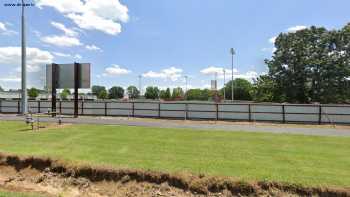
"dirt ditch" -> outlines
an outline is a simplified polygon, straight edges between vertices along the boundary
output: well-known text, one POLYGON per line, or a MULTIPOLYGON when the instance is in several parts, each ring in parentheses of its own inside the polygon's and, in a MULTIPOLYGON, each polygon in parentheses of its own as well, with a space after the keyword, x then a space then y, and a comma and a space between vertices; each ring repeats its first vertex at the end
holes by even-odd
POLYGON ((0 189, 11 191, 26 192, 33 192, 47 196, 131 196, 237 196, 318 196, 350 197, 350 188, 345 189, 335 188, 310 188, 297 185, 275 183, 271 182, 262 182, 248 183, 225 177, 217 177, 200 175, 198 176, 186 174, 173 174, 150 171, 134 170, 121 170, 103 167, 98 168, 87 166, 75 166, 56 160, 52 160, 47 158, 27 157, 21 157, 3 154, 0 153, 0 189))

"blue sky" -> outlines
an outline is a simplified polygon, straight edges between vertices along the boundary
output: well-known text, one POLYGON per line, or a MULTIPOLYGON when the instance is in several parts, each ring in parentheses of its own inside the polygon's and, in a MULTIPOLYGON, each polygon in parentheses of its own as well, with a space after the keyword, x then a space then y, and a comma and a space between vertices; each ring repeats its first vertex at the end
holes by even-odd
MULTIPOLYGON (((232 46, 237 52, 235 59, 235 77, 243 77, 249 79, 267 71, 264 59, 271 57, 273 49, 273 37, 282 32, 294 31, 313 25, 326 27, 330 29, 339 28, 350 22, 349 0, 231 0, 149 0, 145 1, 129 0, 27 0, 27 3, 35 3, 34 7, 27 7, 27 24, 29 77, 28 82, 30 86, 43 87, 44 83, 43 69, 45 64, 53 62, 57 63, 88 62, 92 63, 92 84, 103 85, 109 87, 116 85, 125 87, 129 85, 138 85, 138 75, 142 75, 142 86, 155 85, 162 87, 168 87, 184 86, 184 75, 189 76, 189 87, 207 88, 211 81, 218 72, 219 84, 223 84, 223 68, 228 69, 228 78, 231 61, 229 50, 232 46)), ((18 3, 13 0, 2 0, 0 8, 0 86, 7 88, 20 88, 19 68, 20 64, 20 7, 11 7, 2 5, 6 3, 18 3)))

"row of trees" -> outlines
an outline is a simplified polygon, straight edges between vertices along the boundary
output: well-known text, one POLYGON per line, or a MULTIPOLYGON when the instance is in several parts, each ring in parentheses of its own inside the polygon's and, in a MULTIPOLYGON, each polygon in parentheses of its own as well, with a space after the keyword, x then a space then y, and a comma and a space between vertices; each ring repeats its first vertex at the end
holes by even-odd
MULTIPOLYGON (((224 95, 226 96, 226 99, 232 99, 232 93, 231 89, 232 83, 231 81, 226 84, 225 88, 218 91, 212 91, 208 89, 191 89, 186 92, 180 87, 174 88, 172 90, 169 88, 162 90, 155 86, 151 86, 147 87, 144 94, 144 98, 149 99, 177 100, 197 100, 206 101, 219 97, 223 99, 224 95)), ((122 87, 116 86, 113 87, 108 90, 103 86, 92 86, 92 93, 100 99, 119 99, 123 98, 126 93, 130 99, 140 98, 140 91, 134 86, 129 86, 125 91, 122 87)), ((254 96, 254 91, 253 84, 248 81, 244 79, 236 79, 233 81, 234 91, 234 100, 252 100, 254 96)))

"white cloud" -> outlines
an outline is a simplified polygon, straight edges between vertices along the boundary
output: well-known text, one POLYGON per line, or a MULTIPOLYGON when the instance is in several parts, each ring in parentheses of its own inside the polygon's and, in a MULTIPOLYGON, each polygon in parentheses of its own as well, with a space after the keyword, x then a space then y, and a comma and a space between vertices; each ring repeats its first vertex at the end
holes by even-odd
POLYGON ((77 59, 82 59, 82 56, 80 54, 77 54, 73 57, 77 59))
MULTIPOLYGON (((27 71, 30 72, 37 72, 40 70, 40 66, 42 66, 52 62, 54 58, 52 54, 50 52, 42 50, 37 48, 33 48, 27 47, 27 71)), ((0 63, 3 64, 14 66, 20 66, 21 64, 21 47, 0 47, 0 63)))
POLYGON ((57 52, 52 52, 55 56, 62 57, 72 57, 70 56, 72 55, 63 53, 57 52))
POLYGON ((125 75, 130 73, 131 71, 127 69, 120 67, 122 66, 116 65, 111 65, 113 66, 109 67, 106 68, 104 74, 103 72, 103 76, 112 76, 125 75))
MULTIPOLYGON (((229 80, 232 74, 232 73, 231 69, 227 69, 223 68, 224 67, 217 67, 211 66, 209 67, 204 69, 200 71, 202 73, 200 74, 209 75, 215 75, 217 72, 219 80, 224 78, 224 69, 225 69, 226 79, 229 80)), ((245 73, 241 74, 238 70, 234 68, 233 73, 233 77, 236 78, 242 78, 251 81, 259 76, 259 75, 257 72, 253 71, 249 71, 245 73)), ((254 67, 253 65, 252 67, 254 67)))
POLYGON ((286 30, 288 31, 286 32, 295 32, 308 28, 306 26, 296 25, 298 26, 290 27, 286 30))
POLYGON ((79 0, 62 0, 58 1, 48 0, 36 0, 36 5, 40 8, 46 6, 55 8, 57 10, 73 21, 78 26, 83 29, 92 30, 96 30, 101 31, 108 34, 115 35, 119 34, 121 31, 121 27, 120 22, 127 22, 129 19, 128 10, 127 6, 121 4, 119 0, 87 0, 83 1, 79 0))
POLYGON ((270 37, 269 42, 272 44, 274 44, 277 38, 277 36, 275 36, 271 38, 270 37))
POLYGON ((18 32, 11 30, 6 27, 7 25, 4 23, 0 22, 0 33, 4 35, 9 35, 18 34, 18 32))
POLYGON ((170 79, 172 81, 176 81, 183 76, 182 75, 183 70, 175 67, 169 67, 171 68, 164 69, 159 72, 149 71, 143 74, 142 76, 146 78, 155 78, 170 79))
POLYGON ((20 82, 21 80, 21 78, 17 76, 10 76, 8 77, 2 77, 1 76, 0 81, 5 82, 20 82))
POLYGON ((47 36, 42 38, 41 40, 46 43, 49 44, 56 46, 63 47, 69 47, 78 46, 82 45, 82 44, 79 39, 72 37, 64 36, 60 36, 55 35, 51 36, 47 36))
MULTIPOLYGON (((200 72, 205 75, 213 75, 218 74, 218 76, 223 76, 224 72, 224 69, 226 74, 230 74, 232 73, 232 69, 228 69, 221 67, 209 66, 211 67, 206 68, 201 70, 200 72)), ((233 73, 238 73, 238 71, 235 67, 233 70, 233 73)))
POLYGON ((71 37, 75 37, 79 35, 78 32, 75 31, 66 27, 65 26, 64 24, 52 21, 51 24, 51 25, 60 30, 64 32, 65 34, 66 35, 71 37))
POLYGON ((87 45, 84 47, 88 50, 95 51, 102 51, 102 49, 92 44, 93 45, 87 45))
POLYGON ((264 52, 274 53, 277 49, 276 47, 268 47, 266 48, 262 48, 261 51, 264 52))

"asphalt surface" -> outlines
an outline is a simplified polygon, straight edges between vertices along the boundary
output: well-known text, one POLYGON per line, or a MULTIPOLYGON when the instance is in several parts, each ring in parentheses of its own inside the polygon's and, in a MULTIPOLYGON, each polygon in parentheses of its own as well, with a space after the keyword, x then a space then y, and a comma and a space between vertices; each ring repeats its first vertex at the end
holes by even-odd
MULTIPOLYGON (((336 126, 334 127, 327 125, 322 126, 312 125, 267 124, 253 123, 237 123, 217 121, 219 122, 211 121, 194 121, 154 119, 129 118, 119 117, 88 117, 86 116, 77 118, 67 117, 63 118, 63 123, 80 124, 91 124, 114 125, 139 126, 147 127, 168 128, 182 128, 200 130, 209 130, 216 131, 214 130, 227 131, 262 132, 266 133, 291 134, 309 135, 320 136, 337 136, 350 137, 350 126, 336 126)), ((0 114, 0 121, 23 121, 25 120, 24 116, 4 114, 0 114)), ((47 117, 41 117, 39 121, 46 122, 58 122, 59 119, 47 117)))

